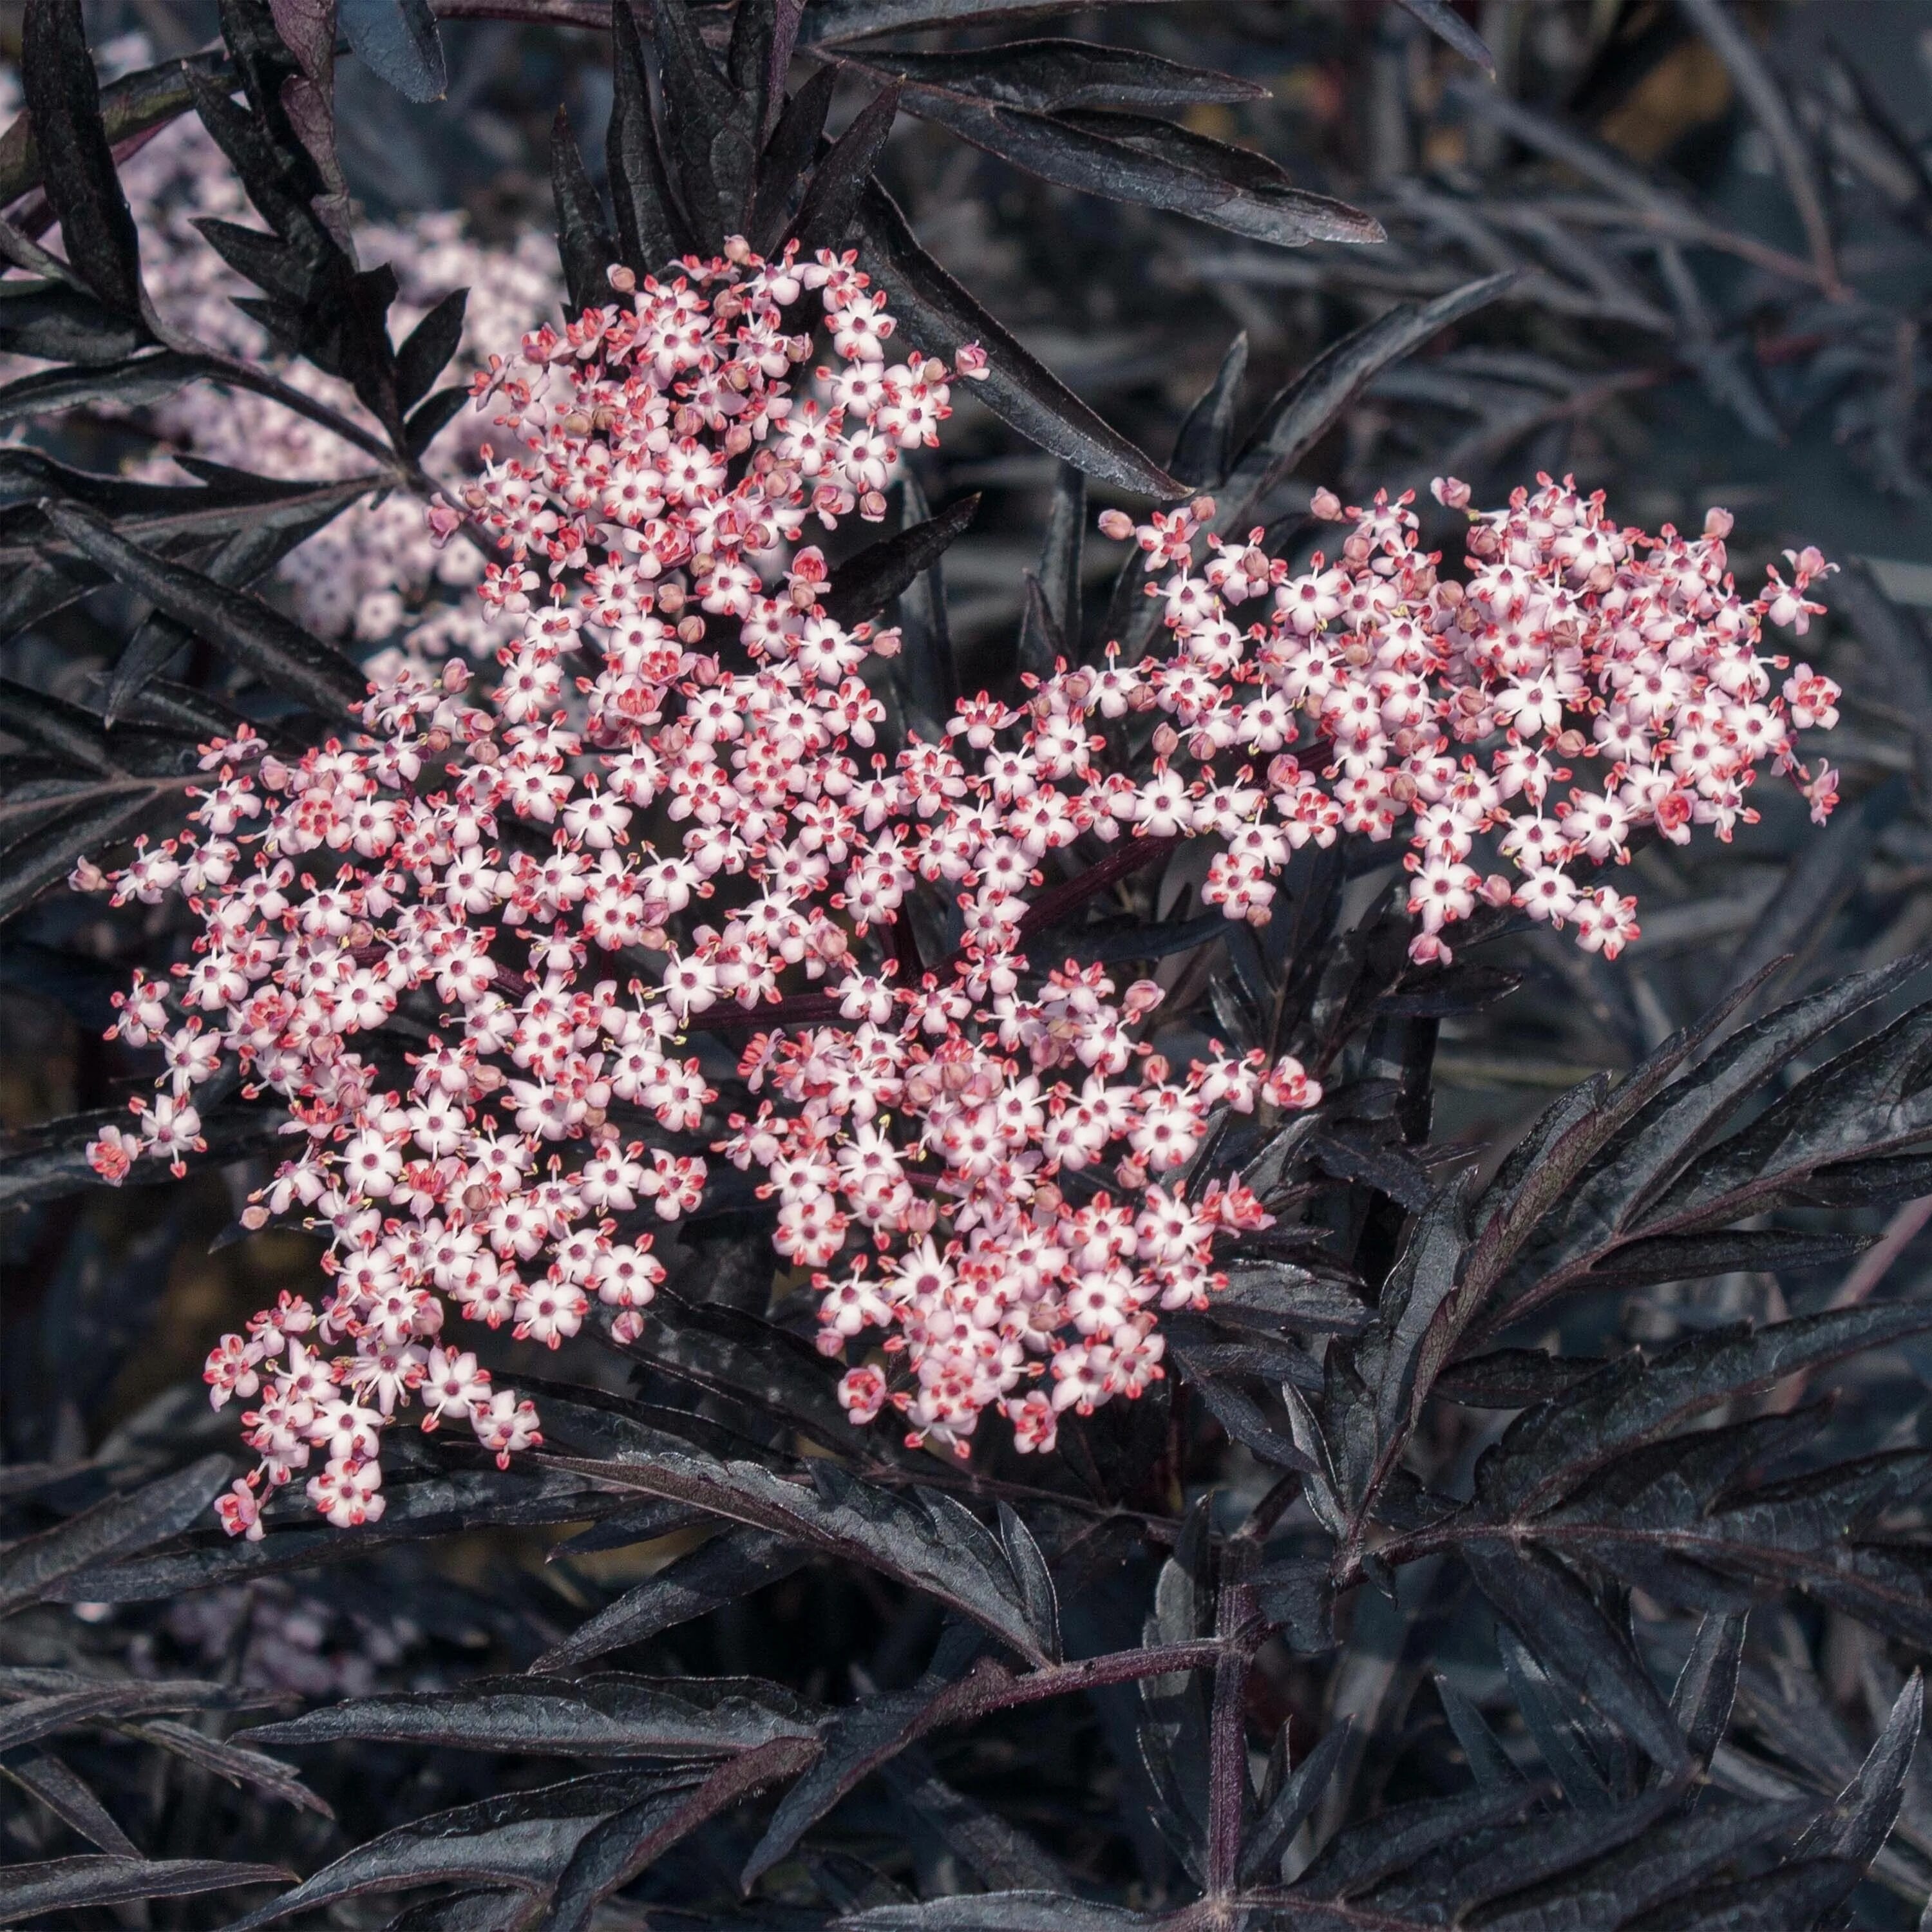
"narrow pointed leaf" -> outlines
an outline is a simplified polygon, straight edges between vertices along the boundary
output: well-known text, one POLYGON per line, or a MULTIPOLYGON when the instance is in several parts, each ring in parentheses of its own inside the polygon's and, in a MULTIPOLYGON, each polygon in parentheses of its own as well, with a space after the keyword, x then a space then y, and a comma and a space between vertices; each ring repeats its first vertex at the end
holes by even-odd
POLYGON ((857 217, 861 197, 889 137, 898 106, 899 88, 889 85, 862 110, 817 166, 793 226, 793 233, 808 256, 822 248, 842 248, 857 217))
POLYGON ((292 1874, 278 1866, 200 1859, 151 1860, 122 1856, 88 1855, 38 1863, 17 1864, 0 1867, 0 1918, 10 1924, 52 1912, 125 1904, 145 1900, 182 1897, 242 1887, 286 1883, 292 1874))
POLYGON ((209 1456, 128 1495, 112 1497, 54 1528, 0 1547, 0 1614, 44 1598, 62 1580, 88 1566, 112 1561, 174 1536, 201 1516, 232 1472, 226 1456, 209 1456))
POLYGON ((977 494, 957 500, 938 514, 909 525, 892 536, 876 541, 834 570, 832 583, 820 602, 828 616, 848 628, 876 616, 924 572, 930 569, 971 524, 982 500, 977 494))
POLYGON ((977 400, 1040 447, 1075 464, 1089 476, 1142 494, 1165 499, 1182 494, 1181 486, 1103 422, 1034 358, 918 244, 898 207, 875 182, 868 186, 860 204, 861 262, 886 290, 908 339, 925 352, 950 358, 964 345, 977 342, 989 358, 987 376, 970 386, 977 400))
POLYGON ((808 1552, 759 1531, 742 1531, 721 1534, 631 1589, 589 1618, 536 1660, 532 1670, 570 1670, 596 1657, 647 1640, 663 1630, 697 1618, 794 1573, 809 1559, 808 1552))
POLYGON ((28 0, 22 27, 21 76, 47 197, 61 227, 69 260, 104 303, 125 316, 138 315, 142 302, 138 235, 119 179, 101 116, 96 73, 88 46, 80 0, 28 0))
POLYGON ((50 503, 46 513, 56 532, 93 562, 275 688, 298 698, 323 716, 343 717, 366 695, 367 683, 361 672, 339 652, 256 597, 220 586, 200 573, 165 560, 122 537, 105 520, 74 506, 50 503))
POLYGON ((338 0, 338 15, 344 33, 358 58, 410 102, 425 103, 441 99, 447 91, 447 69, 436 19, 428 0, 338 0))
POLYGON ((618 254, 604 223, 602 208, 590 180, 566 109, 560 105, 553 122, 550 150, 552 187, 557 218, 559 250, 572 315, 604 305, 612 294, 607 272, 618 254))

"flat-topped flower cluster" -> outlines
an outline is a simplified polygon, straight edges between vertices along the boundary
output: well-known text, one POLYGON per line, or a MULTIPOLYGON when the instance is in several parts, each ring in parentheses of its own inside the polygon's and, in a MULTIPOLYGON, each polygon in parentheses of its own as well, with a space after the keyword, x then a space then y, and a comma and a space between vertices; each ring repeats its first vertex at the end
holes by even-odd
POLYGON ((1302 569, 1212 533, 1208 502, 1102 527, 1141 543, 1168 644, 964 701, 934 742, 898 729, 884 677, 898 634, 836 620, 808 523, 878 519, 904 452, 936 442, 956 377, 984 370, 978 353, 898 359, 886 299, 847 256, 762 262, 737 244, 660 282, 611 272, 620 299, 493 362, 475 386, 506 447, 431 524, 445 539, 469 518, 499 547, 480 595, 521 633, 481 694, 465 667, 400 674, 371 693, 356 734, 286 761, 250 736, 207 747, 194 831, 139 853, 110 882, 118 902, 184 894, 202 922, 193 962, 124 997, 117 1033, 166 1054, 160 1091, 90 1150, 106 1178, 200 1147, 195 1094, 227 1061, 286 1101, 302 1148, 244 1217, 304 1215, 331 1237, 320 1306, 288 1297, 209 1357, 213 1401, 238 1398, 261 1466, 221 1504, 230 1531, 260 1535, 262 1495, 304 1473, 315 1506, 341 1525, 381 1514, 381 1436, 415 1403, 427 1428, 465 1424, 500 1459, 540 1440, 538 1416, 447 1333, 449 1310, 555 1347, 602 1304, 619 1341, 635 1342, 663 1273, 650 1228, 700 1209, 719 1155, 776 1204, 776 1262, 808 1275, 854 1422, 894 1409, 910 1436, 966 1451, 980 1415, 999 1408, 1023 1450, 1050 1449, 1062 1415, 1140 1394, 1163 1372, 1160 1311, 1209 1304, 1218 1242, 1270 1218, 1239 1182, 1196 1186, 1189 1171, 1216 1110, 1312 1107, 1322 1089, 1294 1060, 1223 1052, 1176 1069, 1148 1036, 1162 989, 1066 958, 1051 932, 1131 871, 1192 837, 1214 841, 1203 898, 1259 926, 1292 851, 1346 832, 1408 842, 1418 961, 1448 957, 1442 932, 1481 901, 1510 902, 1613 954, 1634 930, 1630 902, 1576 878, 1580 866, 1623 858, 1636 829, 1730 830, 1762 760, 1792 769, 1823 813, 1832 781, 1796 765, 1790 729, 1831 721, 1836 688, 1801 666, 1776 694, 1762 625, 1806 620, 1815 556, 1748 602, 1726 576, 1720 523, 1693 542, 1618 530, 1598 501, 1550 483, 1472 524, 1468 582, 1441 578, 1406 502, 1351 513, 1338 557, 1302 569), (1517 878, 1477 873, 1476 842, 1496 832, 1517 878))

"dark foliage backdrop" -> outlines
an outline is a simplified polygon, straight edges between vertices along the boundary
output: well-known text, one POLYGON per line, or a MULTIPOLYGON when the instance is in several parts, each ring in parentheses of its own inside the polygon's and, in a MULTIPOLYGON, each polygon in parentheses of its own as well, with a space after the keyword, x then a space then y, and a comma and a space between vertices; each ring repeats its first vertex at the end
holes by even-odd
POLYGON ((4 1923, 1125 1928, 1888 1929, 1932 1924, 1932 1792, 1916 1673, 1932 1622, 1932 15, 1907 0, 1289 0, 1082 9, 915 0, 38 0, 8 23, 34 138, 0 136, 0 1778, 4 1923), (139 965, 163 966, 184 928, 138 904, 118 913, 61 890, 82 856, 104 855, 176 811, 194 746, 239 711, 292 744, 314 739, 359 687, 375 622, 322 634, 282 559, 376 489, 434 490, 461 311, 407 291, 410 330, 343 242, 351 202, 398 228, 460 208, 493 261, 561 230, 562 284, 716 243, 732 194, 774 233, 850 237, 919 339, 995 346, 994 379, 899 497, 898 525, 978 496, 880 595, 967 689, 1009 686, 1053 626, 1090 656, 1140 616, 1090 545, 1055 542, 1083 475, 1085 502, 1138 506, 1181 484, 1240 506, 1280 548, 1314 543, 1311 490, 1352 500, 1452 472, 1480 502, 1543 470, 1610 490, 1622 516, 1695 528, 1712 503, 1737 512, 1739 575, 1788 544, 1816 542, 1846 566, 1813 656, 1844 683, 1844 806, 1827 832, 1768 796, 1735 843, 1637 856, 1645 932, 1619 962, 1498 921, 1453 968, 1421 973, 1405 956, 1388 848, 1298 856, 1265 942, 1205 927, 1183 855, 1135 876, 1082 940, 1171 991, 1162 1042, 1294 1050, 1328 1098, 1264 1141, 1239 1124, 1217 1133, 1199 1171, 1242 1172, 1280 1224, 1240 1253, 1228 1293, 1168 1325, 1176 1372, 1022 1460, 988 1442, 969 1464, 854 1437, 764 1227, 722 1214, 686 1223, 644 1342, 629 1352, 586 1334, 538 1376, 549 1450, 506 1472, 434 1438, 395 1454, 380 1525, 278 1521, 260 1543, 230 1543, 206 1507, 233 1470, 232 1415, 212 1414, 202 1355, 278 1288, 310 1285, 317 1244, 275 1229, 236 1238, 279 1118, 231 1094, 187 1181, 108 1192, 80 1150, 151 1070, 100 1034, 139 965), (186 334, 145 286, 116 167, 131 176, 150 132, 197 110, 274 232, 273 246, 230 236, 228 265, 255 286, 275 353, 186 334), (340 433, 335 466, 254 475, 232 452, 162 482, 128 466, 179 434, 190 384, 292 404, 340 433), (752 173, 771 75, 803 103, 752 173))

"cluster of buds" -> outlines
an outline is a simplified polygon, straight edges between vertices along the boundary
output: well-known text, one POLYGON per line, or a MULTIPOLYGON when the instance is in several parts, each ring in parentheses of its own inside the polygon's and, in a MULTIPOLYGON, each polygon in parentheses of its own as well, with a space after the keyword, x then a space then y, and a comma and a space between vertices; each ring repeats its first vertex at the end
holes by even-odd
MULTIPOLYGON (((243 1217, 304 1216, 330 1236, 322 1305, 292 1298, 217 1348, 206 1372, 217 1406, 237 1396, 262 1465, 221 1506, 231 1531, 259 1534, 261 1498, 319 1462, 309 1496, 337 1523, 380 1514, 382 1432, 416 1403, 426 1428, 464 1422, 500 1460, 539 1439, 536 1413, 442 1339, 450 1310, 554 1348, 602 1304, 616 1339, 636 1342, 662 1274, 651 1229, 698 1210, 719 1154, 776 1203, 777 1260, 809 1276, 854 1421, 895 1409, 911 1437, 967 1450, 980 1416, 998 1407, 1025 1450, 1050 1448, 1061 1415, 1141 1393, 1162 1372, 1160 1312, 1210 1302, 1216 1240, 1269 1224, 1262 1203, 1240 1184, 1194 1186, 1190 1168, 1216 1110, 1312 1107, 1322 1090, 1297 1062, 1222 1052, 1178 1072, 1146 1035, 1160 988, 1030 954, 1080 905, 1189 837, 1215 842, 1204 898, 1258 925, 1292 850, 1346 829, 1384 839, 1413 815, 1421 958, 1446 955, 1427 881, 1501 822, 1545 828, 1547 850, 1506 840, 1533 884, 1590 846, 1578 793, 1555 828, 1506 807, 1542 804, 1592 744, 1563 720, 1596 710, 1616 827, 1735 817, 1752 754, 1791 755, 1754 646, 1767 605, 1740 604, 1723 576, 1721 538, 1643 540, 1553 485, 1473 526, 1472 584, 1439 580, 1403 506, 1359 515, 1339 562, 1304 572, 1208 536, 1205 502, 1109 532, 1138 536, 1175 641, 1171 653, 1030 680, 1022 700, 966 700, 934 741, 896 737, 877 676, 898 635, 835 620, 806 522, 878 518, 904 451, 935 441, 955 378, 983 371, 982 356, 888 360, 894 320, 850 256, 761 261, 739 243, 662 282, 611 272, 618 299, 483 371, 476 398, 512 446, 430 523, 445 539, 470 518, 498 548, 479 594, 514 634, 487 691, 460 664, 393 674, 364 704, 359 732, 284 761, 251 736, 206 747, 192 829, 104 880, 118 902, 184 896, 202 928, 172 988, 140 980, 120 1003, 119 1036, 166 1052, 160 1092, 90 1150, 106 1179, 200 1145, 194 1094, 226 1062, 286 1100, 302 1146, 243 1217), (799 382, 819 331, 788 325, 808 293, 817 296, 829 358, 799 382), (1689 719, 1723 752, 1673 762, 1689 719), (1240 632, 1226 610, 1263 596, 1267 620, 1240 632), (1488 766, 1449 749, 1496 738, 1488 766)), ((1800 670, 1794 721, 1828 722, 1832 688, 1800 670)), ((1628 918, 1599 910, 1585 937, 1613 951, 1628 918)), ((1576 895, 1544 915, 1588 923, 1576 895)), ((1798 560, 1792 616, 1816 568, 1798 560)))

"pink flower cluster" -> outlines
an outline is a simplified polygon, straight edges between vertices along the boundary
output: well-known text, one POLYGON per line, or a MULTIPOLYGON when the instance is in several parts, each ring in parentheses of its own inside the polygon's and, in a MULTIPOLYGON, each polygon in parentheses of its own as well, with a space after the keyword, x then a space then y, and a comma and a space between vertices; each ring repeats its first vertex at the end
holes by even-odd
MULTIPOLYGON (((443 1338, 448 1310, 555 1347, 602 1304, 618 1340, 634 1342, 662 1274, 649 1228, 698 1208, 719 1154, 776 1203, 776 1250, 819 1294, 821 1349, 850 1361, 840 1395, 856 1422, 896 1409, 911 1437, 967 1450, 980 1416, 1000 1408, 1024 1450, 1049 1449, 1062 1414, 1139 1394, 1162 1372, 1159 1311, 1209 1304, 1216 1240, 1270 1221, 1242 1185, 1191 1186, 1189 1168, 1217 1110, 1312 1107, 1322 1090, 1295 1061, 1222 1052, 1178 1072, 1146 1036, 1162 990, 1072 962, 1042 972, 1034 938, 1184 838, 1214 840, 1203 898, 1259 926, 1291 851, 1346 830, 1412 839, 1420 958, 1478 896, 1510 898, 1613 952, 1630 928, 1626 904, 1569 881, 1577 858, 1621 856, 1634 825, 1730 826, 1759 758, 1791 764, 1786 713, 1755 651, 1766 615, 1804 621, 1815 560, 1798 559, 1794 587, 1744 604, 1724 577, 1721 538, 1644 539, 1555 485, 1473 524, 1469 584, 1439 579, 1405 505, 1358 513, 1338 560, 1304 572, 1205 534, 1210 504, 1102 524, 1144 547, 1173 649, 1029 681, 1024 701, 964 700, 938 742, 878 749, 890 712, 875 681, 898 634, 835 620, 807 520, 878 519, 904 451, 936 441, 954 378, 983 370, 979 353, 890 361, 894 319, 850 256, 761 262, 740 244, 662 284, 611 271, 620 299, 491 363, 475 391, 514 446, 430 519, 446 539, 467 517, 500 544, 479 593, 516 635, 480 700, 465 666, 396 673, 363 706, 362 731, 284 762, 251 736, 207 747, 192 831, 137 854, 110 882, 117 902, 184 895, 202 928, 172 988, 137 980, 115 1030, 166 1054, 161 1091, 89 1150, 105 1178, 200 1145, 194 1093, 232 1058, 306 1140, 244 1218, 302 1214, 331 1234, 322 1306, 290 1298, 210 1355, 212 1400, 241 1397, 260 1467, 221 1504, 230 1531, 259 1536, 260 1497, 305 1470, 316 1508, 343 1525, 381 1514, 381 1435, 416 1401, 426 1428, 464 1422, 500 1460, 540 1439, 537 1414, 443 1338), (694 1032, 737 1044, 744 1108, 721 1120, 694 1032), (1501 827, 1526 883, 1496 887, 1466 863, 1477 838, 1501 827), (952 909, 945 958, 923 958, 908 899, 952 909), (1606 760, 1600 792, 1554 794, 1589 755, 1606 760), (1264 620, 1241 631, 1227 613, 1254 599, 1264 620), (793 322, 811 292, 823 328, 793 322)), ((1828 722, 1834 688, 1801 668, 1786 688, 1792 723, 1828 722)))
MULTIPOLYGON (((1195 761, 1192 786, 1174 773, 1137 808, 1142 830, 1222 832, 1204 897, 1264 922, 1286 849, 1342 830, 1376 841, 1406 838, 1418 962, 1450 959, 1443 932, 1485 904, 1514 906, 1612 958, 1636 933, 1634 899, 1576 877, 1578 869, 1628 862, 1633 834, 1647 827, 1681 844, 1702 824, 1724 840, 1757 816, 1745 799, 1764 760, 1795 778, 1820 824, 1836 802, 1836 773, 1798 764, 1791 731, 1836 723, 1839 687, 1809 668, 1761 651, 1767 621, 1803 632, 1822 608, 1804 594, 1830 568, 1815 550, 1787 554, 1792 582, 1775 573, 1754 600, 1742 598, 1726 566, 1730 513, 1712 510, 1699 539, 1618 527, 1602 500, 1544 477, 1497 512, 1470 514, 1467 580, 1441 576, 1438 555, 1420 552, 1409 499, 1346 512, 1330 491, 1316 494, 1315 514, 1353 525, 1332 562, 1318 550, 1302 573, 1261 550, 1259 530, 1242 546, 1207 531, 1216 508, 1209 498, 1136 526, 1118 511, 1102 516, 1102 528, 1142 546, 1178 652, 1138 674, 1168 722, 1155 733, 1156 749, 1195 761), (1492 833, 1516 874, 1480 874, 1470 861, 1481 836, 1492 833), (1215 761, 1231 753, 1248 761, 1233 790, 1215 781, 1215 761), (1266 619, 1240 628, 1229 612, 1258 600, 1266 619), (1264 759, 1273 824, 1252 777, 1264 759), (1587 786, 1575 768, 1588 759, 1600 768, 1587 786), (1772 674, 1791 670, 1778 694, 1772 674)), ((1438 478, 1438 500, 1466 508, 1468 486, 1438 478)))

